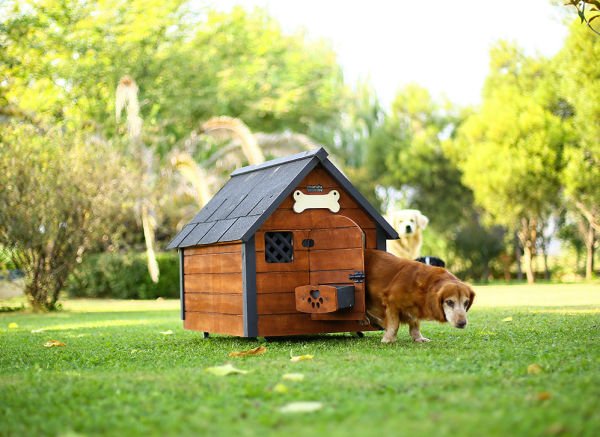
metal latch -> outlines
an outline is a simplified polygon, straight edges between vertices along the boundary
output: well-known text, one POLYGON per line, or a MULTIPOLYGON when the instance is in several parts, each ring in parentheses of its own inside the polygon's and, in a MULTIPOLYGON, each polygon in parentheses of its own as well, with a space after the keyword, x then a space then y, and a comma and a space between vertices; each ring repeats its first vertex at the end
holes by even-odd
POLYGON ((363 283, 365 280, 365 273, 362 271, 357 271, 349 275, 349 279, 357 283, 363 283))
POLYGON ((314 245, 314 240, 312 239, 304 239, 302 242, 302 246, 308 248, 313 247, 314 245))

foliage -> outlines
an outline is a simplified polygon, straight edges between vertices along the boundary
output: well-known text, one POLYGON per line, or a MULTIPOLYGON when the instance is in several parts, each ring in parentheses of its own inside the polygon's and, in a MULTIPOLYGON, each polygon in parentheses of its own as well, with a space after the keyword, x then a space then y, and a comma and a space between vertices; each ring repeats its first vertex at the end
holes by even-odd
POLYGON ((600 140, 600 65, 596 62, 589 62, 588 58, 593 59, 600 57, 600 38, 573 22, 564 47, 556 59, 557 69, 561 77, 560 84, 562 93, 573 114, 569 121, 572 125, 571 141, 567 143, 565 151, 565 167, 561 177, 568 203, 587 221, 587 229, 580 229, 587 250, 586 279, 592 279, 595 244, 600 233, 600 140))
POLYGON ((600 26, 594 25, 593 27, 592 22, 600 17, 600 0, 568 0, 563 4, 573 6, 576 10, 578 15, 581 23, 585 23, 588 28, 593 32, 599 36, 600 36, 600 26))
POLYGON ((554 85, 555 77, 546 60, 529 58, 515 47, 501 42, 491 51, 491 71, 484 88, 484 101, 480 111, 470 116, 460 128, 453 156, 464 174, 463 181, 473 191, 476 201, 496 224, 502 225, 513 231, 517 231, 525 251, 527 280, 533 281, 532 258, 535 253, 537 240, 546 221, 559 201, 560 175, 562 168, 562 148, 567 136, 559 116, 552 112, 558 100, 554 85))
POLYGON ((0 99, 22 112, 46 121, 61 121, 79 126, 92 124, 97 131, 110 138, 118 129, 113 118, 115 103, 114 91, 120 78, 127 74, 135 79, 140 89, 140 115, 145 124, 143 141, 163 155, 203 121, 215 115, 227 115, 242 118, 252 129, 269 132, 286 129, 308 133, 319 124, 335 124, 343 101, 344 88, 341 72, 331 48, 321 42, 310 42, 303 34, 285 35, 275 21, 261 10, 247 12, 239 7, 228 13, 215 12, 181 0, 170 2, 144 0, 91 2, 45 0, 17 2, 0 21, 0 76, 4 78, 0 87, 0 99))
POLYGON ((4 247, 14 266, 26 272, 25 291, 33 307, 37 309, 54 309, 66 279, 76 263, 86 250, 103 242, 108 243, 117 233, 130 207, 131 184, 127 182, 125 162, 104 144, 86 142, 81 137, 64 132, 57 128, 46 131, 33 125, 4 125, 0 138, 0 172, 3 176, 3 187, 0 199, 0 244, 4 247))
POLYGON ((599 293, 597 286, 534 286, 475 287, 478 294, 465 331, 442 324, 426 322, 422 329, 433 341, 425 345, 412 343, 406 331, 394 346, 380 344, 381 332, 368 333, 361 340, 342 334, 269 342, 268 353, 233 363, 251 373, 222 378, 205 373, 204 368, 226 364, 230 351, 245 350, 260 345, 256 341, 217 335, 203 341, 201 333, 182 330, 175 302, 65 302, 68 312, 47 315, 15 314, 0 315, 0 387, 2 431, 8 435, 266 435, 300 435, 359 436, 405 435, 468 436, 489 436, 594 435, 600 426, 597 404, 599 381, 597 335, 599 293), (284 405, 296 401, 319 401, 324 408, 308 415, 284 416, 277 411, 284 405), (285 373, 304 373, 304 381, 286 381, 287 393, 272 390, 285 373), (295 355, 314 354, 313 360, 290 363, 290 349, 295 355), (66 347, 47 349, 42 345, 52 339, 64 342, 66 347), (527 373, 533 363, 543 370, 537 375, 527 373), (6 329, 10 322, 17 322, 20 329, 6 329), (173 335, 161 335, 171 329, 173 335))
POLYGON ((115 253, 107 252, 89 256, 73 270, 66 283, 65 290, 72 297, 90 297, 128 299, 136 299, 175 298, 179 297, 179 269, 177 253, 157 253, 156 257, 161 273, 158 283, 153 282, 147 273, 147 262, 145 253, 130 252, 126 253, 115 253))
POLYGON ((386 117, 381 128, 376 130, 369 143, 367 162, 371 176, 378 179, 380 183, 391 186, 405 193, 407 205, 421 210, 430 217, 430 225, 442 233, 451 233, 472 204, 472 192, 461 183, 461 174, 457 167, 447 158, 442 147, 442 138, 448 135, 458 121, 457 116, 432 98, 426 90, 416 85, 410 85, 398 93, 392 105, 391 111, 386 117))

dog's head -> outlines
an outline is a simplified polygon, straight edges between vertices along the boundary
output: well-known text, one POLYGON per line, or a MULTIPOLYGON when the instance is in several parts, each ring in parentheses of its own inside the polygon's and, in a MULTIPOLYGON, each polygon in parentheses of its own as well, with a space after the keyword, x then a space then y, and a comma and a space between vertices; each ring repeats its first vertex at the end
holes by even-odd
POLYGON ((423 230, 428 226, 429 219, 418 210, 407 209, 405 210, 400 210, 392 212, 388 216, 391 225, 398 233, 400 237, 415 234, 418 230, 423 230))
POLYGON ((438 300, 439 306, 445 318, 449 323, 458 328, 465 328, 467 324, 467 313, 473 303, 475 297, 475 293, 468 285, 458 281, 451 281, 442 285, 438 292, 438 300))

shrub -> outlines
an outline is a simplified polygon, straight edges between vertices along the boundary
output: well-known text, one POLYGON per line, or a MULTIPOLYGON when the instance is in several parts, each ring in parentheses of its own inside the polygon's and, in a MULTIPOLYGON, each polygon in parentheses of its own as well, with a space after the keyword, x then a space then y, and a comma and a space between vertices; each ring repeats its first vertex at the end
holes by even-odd
POLYGON ((159 283, 153 283, 148 273, 146 253, 128 252, 130 253, 105 253, 90 255, 80 264, 76 268, 70 276, 66 285, 66 290, 71 297, 113 298, 124 299, 154 299, 158 297, 171 298, 179 297, 179 269, 177 253, 160 253, 156 255, 160 270, 159 283))
POLYGON ((66 132, 60 126, 47 130, 32 125, 2 124, 0 131, 0 216, 0 242, 3 257, 8 256, 11 267, 24 271, 25 277, 24 293, 35 310, 52 310, 57 308, 58 297, 70 273, 84 253, 102 240, 118 234, 124 217, 131 213, 130 198, 136 190, 125 160, 107 144, 88 140, 79 135, 66 132))

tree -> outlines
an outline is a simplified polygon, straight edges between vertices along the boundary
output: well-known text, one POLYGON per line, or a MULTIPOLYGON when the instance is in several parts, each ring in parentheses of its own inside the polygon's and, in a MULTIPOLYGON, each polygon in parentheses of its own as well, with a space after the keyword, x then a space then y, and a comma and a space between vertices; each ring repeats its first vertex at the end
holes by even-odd
POLYGON ((575 8, 582 24, 584 21, 586 25, 591 31, 600 36, 600 26, 596 27, 591 24, 592 22, 600 17, 600 0, 568 0, 564 5, 569 5, 575 8))
POLYGON ((453 155, 464 174, 463 181, 473 191, 476 201, 494 222, 517 232, 524 254, 525 266, 528 282, 534 282, 533 259, 540 234, 546 222, 560 199, 560 173, 562 169, 562 151, 566 133, 559 116, 553 113, 558 98, 553 87, 555 77, 549 69, 548 60, 527 58, 518 48, 501 42, 491 51, 491 70, 485 84, 482 109, 468 118, 460 128, 453 155))
POLYGON ((288 129, 309 135, 321 125, 336 126, 344 99, 345 89, 341 72, 332 49, 321 41, 309 41, 303 34, 285 35, 275 20, 259 9, 249 13, 238 7, 227 13, 195 8, 183 0, 164 2, 149 0, 86 2, 70 0, 15 1, 0 18, 0 100, 45 122, 63 122, 71 126, 91 126, 106 138, 113 138, 118 128, 112 116, 115 105, 114 91, 121 77, 128 75, 134 78, 140 90, 140 117, 145 121, 143 142, 163 156, 204 121, 215 115, 239 116, 253 131, 274 132, 288 129))
POLYGON ((69 274, 87 250, 115 237, 127 214, 131 213, 130 194, 133 189, 133 183, 126 172, 126 163, 112 150, 103 143, 86 141, 79 135, 71 135, 58 128, 46 130, 37 125, 3 125, 0 137, 0 172, 3 176, 0 198, 0 243, 10 255, 13 265, 25 272, 25 293, 35 310, 55 310, 60 292, 69 274))
POLYGON ((562 178, 567 199, 586 220, 588 229, 583 230, 586 247, 586 278, 591 279, 593 274, 594 247, 596 238, 595 234, 600 233, 600 83, 600 64, 588 61, 600 59, 600 39, 575 23, 572 23, 568 37, 563 48, 556 58, 557 69, 560 75, 560 85, 561 93, 573 113, 568 123, 572 126, 570 140, 566 145, 565 154, 565 167, 562 178))

